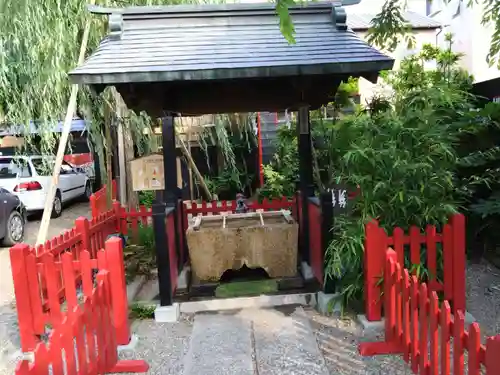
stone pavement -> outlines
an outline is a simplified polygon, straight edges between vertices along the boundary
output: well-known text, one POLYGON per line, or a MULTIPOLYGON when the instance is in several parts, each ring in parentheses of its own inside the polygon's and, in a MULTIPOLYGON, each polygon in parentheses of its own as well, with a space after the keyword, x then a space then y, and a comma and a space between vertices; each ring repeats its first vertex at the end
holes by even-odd
POLYGON ((238 311, 189 315, 183 315, 178 323, 156 323, 151 320, 135 321, 132 329, 140 338, 134 351, 121 352, 120 356, 125 359, 140 358, 146 360, 150 366, 148 374, 205 375, 382 375, 408 375, 412 372, 398 356, 384 356, 364 358, 358 354, 357 345, 361 340, 376 340, 380 338, 367 336, 353 320, 334 317, 325 317, 310 308, 293 305, 266 309, 243 309, 238 311))
POLYGON ((225 375, 235 374, 246 375, 261 374, 278 375, 291 374, 328 375, 328 371, 307 318, 302 308, 298 307, 289 314, 280 312, 274 309, 245 309, 233 314, 202 314, 196 315, 190 342, 190 348, 183 361, 184 365, 184 375, 225 375))

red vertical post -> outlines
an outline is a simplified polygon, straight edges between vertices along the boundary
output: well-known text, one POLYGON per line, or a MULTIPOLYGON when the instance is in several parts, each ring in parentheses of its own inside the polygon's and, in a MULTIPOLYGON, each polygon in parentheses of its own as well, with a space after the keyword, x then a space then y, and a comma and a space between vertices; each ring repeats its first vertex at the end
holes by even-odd
POLYGON ((481 338, 479 324, 475 322, 471 324, 469 329, 468 348, 467 346, 468 356, 468 375, 481 375, 481 369, 480 354, 481 338))
POLYGON ((385 259, 384 282, 384 302, 385 324, 385 341, 393 343, 396 338, 396 322, 397 318, 396 313, 396 290, 395 277, 397 258, 397 253, 391 249, 386 251, 385 259))
POLYGON ((461 309, 465 314, 466 305, 465 274, 466 260, 465 237, 465 217, 461 214, 452 215, 451 222, 453 242, 453 305, 452 303, 454 313, 461 309))
POLYGON ((117 196, 117 185, 116 180, 113 179, 112 182, 112 199, 115 200, 117 196))
POLYGON ((486 371, 486 375, 495 375, 500 374, 500 357, 498 353, 500 353, 500 335, 496 335, 498 336, 487 338, 486 348, 485 363, 486 371))
POLYGON ((428 342, 429 316, 428 314, 429 308, 428 289, 426 283, 421 283, 419 290, 419 311, 420 329, 418 341, 419 341, 419 355, 420 365, 419 363, 420 374, 423 375, 427 373, 429 364, 428 361, 428 342))
POLYGON ((123 234, 121 230, 121 219, 122 221, 121 214, 121 207, 120 202, 113 202, 113 208, 116 221, 116 233, 121 233, 123 234))
POLYGON ((442 232, 443 259, 443 278, 444 298, 450 302, 453 298, 453 242, 452 229, 450 224, 444 224, 442 232))
POLYGON ((370 321, 377 321, 381 320, 381 290, 378 284, 380 279, 383 275, 385 263, 385 253, 386 249, 385 232, 379 226, 377 221, 374 220, 365 225, 365 238, 364 261, 365 295, 365 302, 366 318, 370 321))
POLYGON ((465 367, 464 358, 464 331, 465 317, 463 311, 458 311, 454 314, 453 331, 453 375, 464 375, 464 365, 465 367))
POLYGON ((89 199, 90 203, 91 213, 92 217, 97 217, 99 213, 98 210, 97 203, 97 199, 95 195, 96 194, 92 194, 89 199))
POLYGON ((122 240, 118 237, 112 237, 105 242, 105 253, 107 269, 109 272, 112 283, 110 283, 113 321, 116 333, 116 337, 118 344, 125 345, 129 343, 130 339, 130 331, 128 321, 128 303, 126 287, 125 272, 124 268, 123 245, 122 240))
POLYGON ((450 361, 450 339, 451 335, 450 331, 451 321, 451 310, 448 301, 445 300, 442 305, 441 310, 440 322, 441 328, 441 374, 451 374, 450 368, 451 368, 450 361))
POLYGON ((430 360, 429 375, 439 375, 439 301, 437 293, 433 290, 430 297, 430 309, 429 313, 430 317, 429 333, 430 341, 430 360))
POLYGON ((75 220, 75 225, 77 232, 77 233, 81 235, 82 249, 83 250, 89 251, 92 255, 94 258, 94 250, 96 251, 99 249, 92 249, 90 238, 90 229, 88 220, 84 217, 80 217, 75 220))
MULTIPOLYGON (((34 351, 36 344, 34 326, 34 318, 31 306, 30 293, 30 286, 26 265, 26 259, 30 251, 29 246, 25 244, 18 244, 10 249, 10 257, 16 304, 21 345, 22 351, 25 352, 34 351)), ((38 289, 38 285, 33 285, 32 287, 38 289)))
POLYGON ((257 114, 257 121, 258 151, 258 158, 259 168, 258 167, 259 174, 259 178, 260 186, 261 188, 264 184, 263 162, 262 149, 261 127, 261 122, 260 113, 259 111, 257 114))

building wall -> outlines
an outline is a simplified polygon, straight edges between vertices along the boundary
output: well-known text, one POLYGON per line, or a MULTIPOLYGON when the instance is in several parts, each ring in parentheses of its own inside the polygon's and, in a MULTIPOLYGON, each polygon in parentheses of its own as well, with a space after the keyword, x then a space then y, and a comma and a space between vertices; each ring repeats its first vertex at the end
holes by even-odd
MULTIPOLYGON (((355 11, 359 13, 378 13, 382 8, 386 1, 387 0, 361 0, 360 4, 354 5, 349 6, 349 10, 355 11)), ((423 15, 426 15, 427 0, 407 0, 407 10, 416 12, 423 15)))
MULTIPOLYGON (((436 44, 436 34, 437 30, 414 30, 415 42, 415 49, 409 49, 402 43, 392 52, 384 52, 395 59, 394 70, 398 69, 401 62, 405 57, 419 52, 424 44, 436 44)), ((390 94, 390 88, 384 85, 380 78, 378 84, 374 84, 360 77, 359 84, 359 91, 361 104, 364 105, 374 96, 382 95, 386 96, 390 94)), ((366 40, 366 32, 358 32, 357 34, 362 38, 366 40)), ((433 68, 430 65, 429 68, 433 68)))
POLYGON ((475 82, 480 82, 491 79, 500 77, 500 72, 496 66, 490 67, 486 61, 486 57, 488 53, 491 40, 491 36, 494 29, 493 25, 482 26, 481 21, 484 8, 482 2, 473 5, 473 7, 467 7, 467 0, 452 0, 449 2, 442 0, 433 0, 431 8, 431 17, 443 24, 443 31, 438 39, 439 46, 447 47, 444 37, 448 33, 452 33, 454 41, 452 48, 453 50, 464 54, 461 60, 461 66, 468 71, 474 76, 475 82))

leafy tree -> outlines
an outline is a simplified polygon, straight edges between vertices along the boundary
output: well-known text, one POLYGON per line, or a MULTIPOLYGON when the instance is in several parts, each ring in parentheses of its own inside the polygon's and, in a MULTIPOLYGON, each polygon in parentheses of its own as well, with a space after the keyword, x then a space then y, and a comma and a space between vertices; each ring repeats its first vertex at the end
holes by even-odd
MULTIPOLYGON (((439 225, 466 203, 466 199, 482 177, 466 178, 458 174, 462 153, 458 152, 457 146, 470 121, 469 114, 473 113, 475 98, 468 93, 472 78, 465 72, 456 67, 459 56, 451 52, 450 48, 443 50, 429 45, 424 47, 422 52, 403 61, 400 70, 385 74, 385 80, 393 89, 389 98, 376 98, 376 103, 353 115, 326 120, 312 114, 314 151, 319 171, 315 171, 316 183, 318 190, 335 182, 341 181, 353 187, 358 186, 360 194, 353 200, 348 214, 336 218, 335 225, 336 234, 327 252, 327 277, 338 277, 344 302, 359 298, 363 289, 362 263, 364 246, 364 224, 375 217, 389 230, 397 226, 406 228, 414 224, 422 227, 430 223, 439 225), (423 69, 431 61, 436 61, 436 68, 432 70, 423 69)), ((297 151, 295 134, 286 129, 281 134, 276 160, 285 160, 284 165, 274 162, 272 170, 268 171, 270 188, 278 191, 278 187, 291 186, 297 175, 297 151)), ((417 266, 424 271, 422 275, 426 277, 425 267, 417 266)), ((407 268, 416 267, 407 261, 407 268)), ((422 257, 424 265, 425 250, 422 257)))
MULTIPOLYGON (((107 32, 106 17, 89 14, 86 0, 5 0, 0 3, 0 127, 5 127, 13 124, 28 127, 30 121, 36 120, 38 124, 40 139, 39 151, 43 153, 52 153, 58 142, 58 136, 52 132, 54 123, 64 118, 70 93, 70 84, 68 74, 76 65, 83 33, 87 20, 91 21, 90 32, 87 51, 93 51, 107 32)), ((110 118, 117 118, 117 113, 121 114, 125 127, 136 141, 136 145, 140 147, 151 145, 150 138, 154 131, 144 132, 144 128, 151 128, 152 120, 143 114, 137 114, 126 110, 109 89, 98 97, 92 96, 88 87, 82 86, 79 91, 77 115, 89 121, 91 138, 99 153, 101 161, 105 160, 103 153, 107 146, 103 128, 104 121, 111 123, 110 118), (146 138, 146 142, 139 141, 146 138)), ((107 0, 106 5, 119 7, 135 5, 149 5, 191 3, 198 2, 194 0, 107 0)), ((24 137, 29 144, 34 142, 29 132, 25 132, 24 137)))

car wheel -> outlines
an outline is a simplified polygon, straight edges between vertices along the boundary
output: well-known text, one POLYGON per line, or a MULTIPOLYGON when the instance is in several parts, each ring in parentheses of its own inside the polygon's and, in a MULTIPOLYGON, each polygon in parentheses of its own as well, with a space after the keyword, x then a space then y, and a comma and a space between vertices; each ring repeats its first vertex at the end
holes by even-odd
POLYGON ((3 240, 3 245, 8 246, 12 246, 23 241, 24 237, 25 222, 21 214, 17 211, 13 211, 10 215, 7 221, 6 234, 3 240))
POLYGON ((87 181, 85 187, 85 191, 83 196, 83 200, 87 202, 90 201, 90 198, 93 192, 92 190, 92 186, 90 182, 91 181, 87 181))
POLYGON ((54 198, 52 212, 51 218, 57 218, 61 216, 62 212, 62 202, 60 192, 58 191, 55 196, 54 198))

